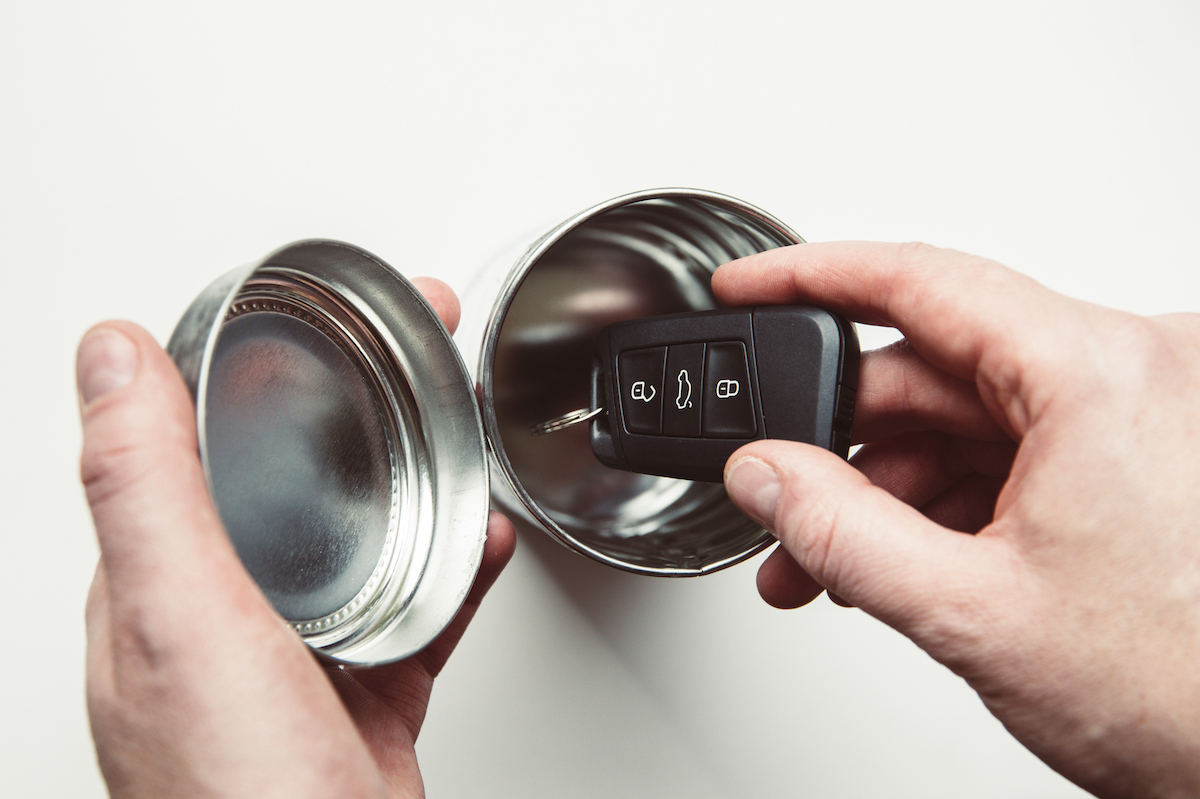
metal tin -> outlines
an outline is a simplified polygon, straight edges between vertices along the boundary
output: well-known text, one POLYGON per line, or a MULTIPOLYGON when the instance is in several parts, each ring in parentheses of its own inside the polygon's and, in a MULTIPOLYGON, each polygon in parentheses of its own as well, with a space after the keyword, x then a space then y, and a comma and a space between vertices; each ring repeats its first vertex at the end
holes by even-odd
POLYGON ((287 245, 256 264, 232 271, 209 286, 187 310, 167 346, 195 397, 201 459, 215 503, 240 558, 279 612, 313 648, 336 661, 365 666, 400 659, 422 648, 448 625, 465 599, 481 561, 489 504, 489 479, 479 410, 465 367, 444 326, 416 289, 380 260, 358 248, 337 242, 311 241, 287 245))
POLYGON ((745 559, 769 545, 772 536, 733 507, 722 486, 628 473, 607 468, 593 457, 583 425, 536 438, 530 427, 589 403, 591 349, 598 331, 612 321, 717 306, 708 280, 719 264, 803 239, 761 210, 727 196, 682 188, 627 194, 576 215, 485 269, 466 296, 458 341, 475 372, 469 374, 448 332, 417 290, 384 262, 351 245, 323 240, 294 243, 215 281, 191 304, 167 345, 196 401, 200 454, 213 498, 238 554, 276 609, 317 652, 342 663, 368 665, 400 660, 425 646, 447 626, 463 602, 481 562, 489 502, 489 462, 502 479, 490 481, 498 502, 576 551, 612 566, 642 574, 684 576, 708 573, 745 559))
POLYGON ((507 510, 547 532, 567 547, 614 567, 646 575, 689 576, 712 572, 752 556, 773 542, 771 535, 739 512, 719 485, 628 473, 603 467, 591 453, 586 426, 579 426, 543 436, 531 436, 531 427, 592 403, 589 378, 593 343, 600 330, 609 323, 643 316, 714 308, 718 305, 709 285, 712 272, 726 261, 804 240, 768 213, 731 197, 706 191, 674 188, 644 191, 615 198, 576 215, 484 269, 463 300, 463 320, 456 338, 477 383, 494 471, 493 494, 507 510))

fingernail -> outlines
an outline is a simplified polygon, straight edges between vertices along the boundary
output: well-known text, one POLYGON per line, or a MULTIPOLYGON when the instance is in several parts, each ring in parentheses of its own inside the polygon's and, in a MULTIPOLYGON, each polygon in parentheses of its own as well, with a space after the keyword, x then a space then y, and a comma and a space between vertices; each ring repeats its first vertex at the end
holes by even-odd
POLYGON ((776 512, 781 489, 778 474, 770 465, 756 458, 744 458, 731 466, 725 480, 727 490, 732 500, 747 514, 765 527, 774 530, 776 512))
POLYGON ((85 404, 131 383, 136 374, 140 360, 136 345, 129 337, 114 329, 102 327, 90 331, 80 344, 77 356, 77 377, 79 392, 85 404))

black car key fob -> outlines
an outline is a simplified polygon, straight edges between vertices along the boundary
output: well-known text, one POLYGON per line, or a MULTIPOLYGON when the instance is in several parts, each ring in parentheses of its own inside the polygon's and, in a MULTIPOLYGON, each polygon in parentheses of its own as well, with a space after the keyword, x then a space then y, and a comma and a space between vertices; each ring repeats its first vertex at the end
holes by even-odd
POLYGON ((603 329, 595 342, 591 404, 608 412, 591 418, 590 443, 596 458, 610 467, 654 475, 720 482, 727 459, 738 447, 753 440, 767 438, 807 442, 847 457, 861 353, 854 325, 833 313, 811 306, 761 306, 669 315, 615 323, 603 329))

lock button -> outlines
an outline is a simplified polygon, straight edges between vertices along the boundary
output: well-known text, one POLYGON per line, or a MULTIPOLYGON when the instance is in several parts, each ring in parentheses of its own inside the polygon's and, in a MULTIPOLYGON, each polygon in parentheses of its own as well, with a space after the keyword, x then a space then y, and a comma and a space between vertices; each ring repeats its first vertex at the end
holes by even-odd
POLYGON ((750 386, 747 356, 744 344, 739 341, 711 343, 706 347, 702 434, 706 437, 727 438, 754 438, 757 432, 756 417, 750 386))

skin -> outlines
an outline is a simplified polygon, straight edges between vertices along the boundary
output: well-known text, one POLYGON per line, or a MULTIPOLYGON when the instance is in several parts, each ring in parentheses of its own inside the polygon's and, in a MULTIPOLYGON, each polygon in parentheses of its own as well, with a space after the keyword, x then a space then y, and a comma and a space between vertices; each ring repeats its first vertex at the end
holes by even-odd
MULTIPOLYGON (((175 366, 147 332, 130 323, 112 322, 93 328, 80 345, 77 367, 84 437, 81 473, 102 550, 87 605, 87 696, 93 734, 101 770, 113 797, 423 797, 414 747, 425 714, 432 685, 485 594, 511 556, 516 542, 511 524, 497 513, 491 517, 483 562, 467 602, 449 628, 422 652, 402 662, 370 670, 344 669, 320 662, 274 612, 240 564, 210 501, 198 457, 193 405, 175 366)), ((458 303, 450 289, 434 279, 416 282, 452 331, 458 320, 458 303)))
POLYGON ((760 441, 738 450, 726 467, 726 485, 735 503, 774 532, 782 544, 762 565, 757 582, 764 600, 781 608, 803 605, 824 590, 899 630, 969 683, 1016 738, 1064 776, 1101 797, 1179 797, 1200 795, 1200 462, 1200 317, 1191 314, 1144 318, 1066 298, 994 262, 924 245, 841 243, 800 245, 736 261, 716 271, 712 286, 724 304, 814 303, 862 322, 898 327, 906 340, 864 356, 853 437, 864 445, 849 464, 822 449, 790 442, 760 441))

